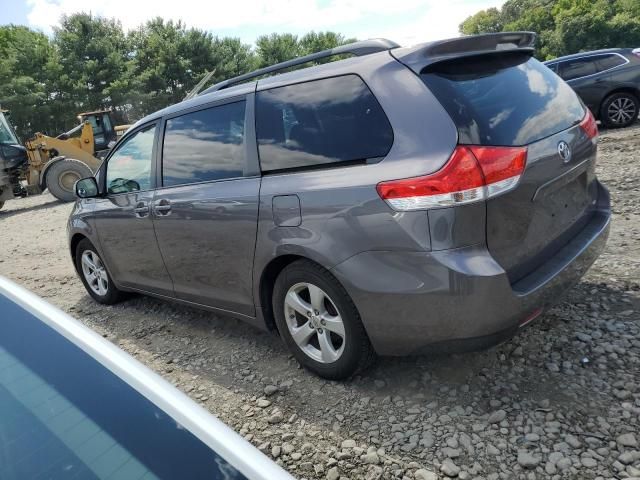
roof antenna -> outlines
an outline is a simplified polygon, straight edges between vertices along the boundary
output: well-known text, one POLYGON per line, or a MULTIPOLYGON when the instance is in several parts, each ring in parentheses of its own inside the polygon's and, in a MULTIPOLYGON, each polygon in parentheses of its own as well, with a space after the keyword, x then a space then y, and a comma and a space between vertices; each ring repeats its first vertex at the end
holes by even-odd
POLYGON ((187 100, 192 98, 196 96, 200 92, 204 86, 211 78, 215 74, 216 70, 214 67, 214 69, 206 73, 203 77, 193 89, 187 93, 183 100, 187 100))

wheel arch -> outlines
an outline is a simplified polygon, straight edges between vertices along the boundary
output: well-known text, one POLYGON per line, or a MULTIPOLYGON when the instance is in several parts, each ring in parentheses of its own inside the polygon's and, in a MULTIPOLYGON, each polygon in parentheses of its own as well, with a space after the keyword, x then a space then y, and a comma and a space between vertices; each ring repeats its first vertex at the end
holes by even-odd
POLYGON ((629 93, 635 96, 640 103, 640 88, 634 86, 628 85, 623 86, 618 86, 614 88, 609 91, 604 95, 602 97, 598 106, 598 117, 600 116, 601 110, 604 103, 609 97, 615 94, 622 93, 629 93))
POLYGON ((304 260, 315 264, 325 269, 330 270, 326 266, 314 259, 304 255, 295 253, 297 254, 285 254, 275 257, 268 262, 261 272, 259 284, 259 296, 260 304, 265 324, 268 330, 273 331, 278 331, 276 324, 272 306, 272 300, 275 282, 280 273, 289 265, 298 260, 304 260))
POLYGON ((87 236, 81 233, 75 233, 71 238, 69 243, 70 249, 70 253, 74 267, 77 273, 80 274, 77 267, 76 262, 76 254, 77 248, 80 242, 85 239, 92 241, 87 236))

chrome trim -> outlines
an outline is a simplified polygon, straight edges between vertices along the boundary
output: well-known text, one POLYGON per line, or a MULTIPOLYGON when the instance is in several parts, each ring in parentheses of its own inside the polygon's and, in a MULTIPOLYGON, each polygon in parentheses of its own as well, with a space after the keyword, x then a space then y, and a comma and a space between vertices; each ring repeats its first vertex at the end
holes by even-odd
MULTIPOLYGON (((629 59, 623 55, 617 52, 605 52, 601 53, 597 53, 581 56, 574 57, 570 59, 562 60, 555 60, 544 64, 549 67, 558 65, 561 63, 569 62, 575 60, 592 57, 598 56, 611 55, 616 55, 622 58, 626 62, 624 63, 596 73, 570 79, 564 81, 568 82, 585 78, 587 78, 607 72, 624 66, 631 62, 629 59)), ((558 72, 558 76, 560 76, 558 72)))
POLYGON ((5 278, 0 275, 0 295, 5 296, 26 311, 32 314, 96 360, 113 373, 156 405, 227 461, 250 480, 293 480, 293 477, 230 428, 150 369, 81 323, 26 289, 5 278))

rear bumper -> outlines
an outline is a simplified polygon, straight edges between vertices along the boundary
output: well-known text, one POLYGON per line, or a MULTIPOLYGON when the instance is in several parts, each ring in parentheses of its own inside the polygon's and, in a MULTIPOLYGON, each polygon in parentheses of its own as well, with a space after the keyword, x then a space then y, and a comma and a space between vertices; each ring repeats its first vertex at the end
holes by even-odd
POLYGON ((609 232, 610 218, 609 194, 601 185, 598 203, 589 223, 575 237, 539 268, 512 285, 505 272, 482 244, 451 250, 428 252, 371 251, 361 253, 335 266, 332 271, 349 292, 361 315, 365 328, 376 351, 382 355, 405 355, 436 350, 467 350, 486 346, 499 342, 514 333, 522 323, 557 301, 560 296, 580 279, 604 249, 609 232))

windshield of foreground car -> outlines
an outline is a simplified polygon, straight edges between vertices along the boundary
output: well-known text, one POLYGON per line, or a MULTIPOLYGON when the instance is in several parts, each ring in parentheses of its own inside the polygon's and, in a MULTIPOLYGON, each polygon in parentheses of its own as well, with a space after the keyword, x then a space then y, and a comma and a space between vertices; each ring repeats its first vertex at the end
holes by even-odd
POLYGON ((86 353, 45 324, 4 297, 0 296, 0 410, 0 479, 17 480, 37 478, 58 479, 141 479, 172 478, 245 479, 242 474, 162 410, 86 353))

